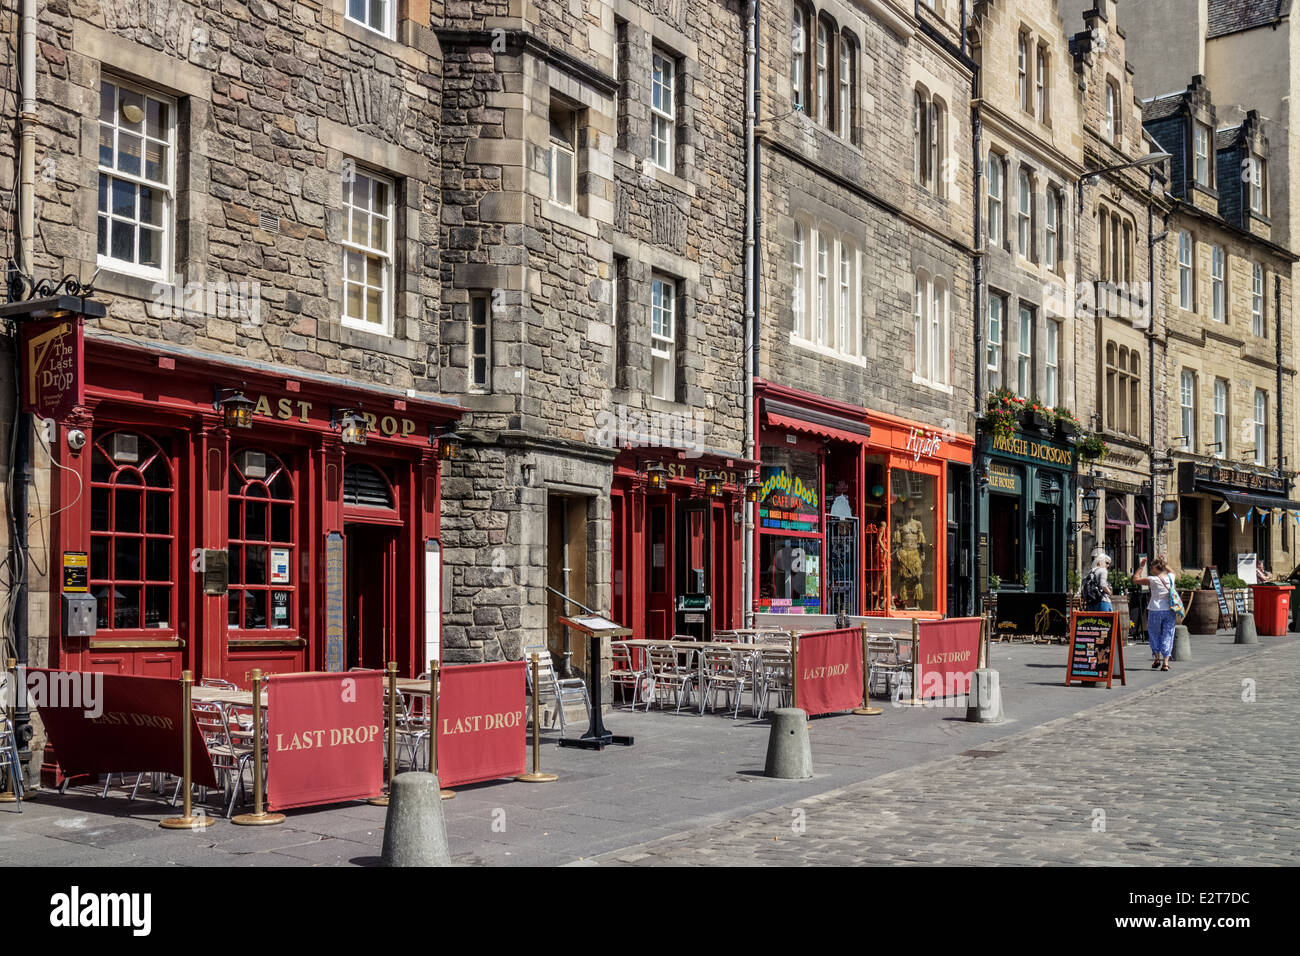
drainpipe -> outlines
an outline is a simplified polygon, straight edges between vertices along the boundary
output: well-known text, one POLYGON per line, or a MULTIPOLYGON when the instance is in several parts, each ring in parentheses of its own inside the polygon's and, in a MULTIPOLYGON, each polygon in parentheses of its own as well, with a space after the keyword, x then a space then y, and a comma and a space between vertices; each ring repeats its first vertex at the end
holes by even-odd
MULTIPOLYGON (((745 42, 746 77, 745 138, 744 339, 744 360, 742 364, 744 391, 744 457, 751 461, 755 459, 755 417, 753 383, 756 372, 757 325, 756 292, 756 175, 755 108, 757 81, 756 64, 756 38, 757 0, 748 0, 746 7, 745 42)), ((745 628, 754 627, 753 594, 754 504, 746 499, 743 503, 743 529, 741 564, 742 586, 742 621, 745 628)))
MULTIPOLYGON (((980 110, 977 105, 972 111, 974 239, 972 304, 974 324, 974 349, 973 380, 975 410, 974 451, 969 477, 970 515, 968 544, 970 556, 971 585, 968 591, 967 614, 973 616, 980 612, 979 590, 981 581, 978 546, 981 506, 979 475, 981 471, 979 418, 983 399, 983 365, 984 359, 983 324, 983 257, 980 251, 983 233, 982 210, 982 175, 983 165, 981 155, 982 126, 980 110)), ((972 92, 978 95, 978 69, 972 92)))
MULTIPOLYGON (((20 273, 34 279, 34 198, 35 182, 34 163, 37 115, 35 42, 36 22, 36 0, 22 0, 20 28, 21 89, 20 124, 20 165, 21 187, 19 206, 17 265, 20 273)), ((11 513, 14 524, 11 565, 13 569, 12 625, 15 656, 20 667, 29 665, 28 619, 28 487, 31 482, 31 415, 23 412, 19 403, 14 415, 14 472, 11 487, 11 513)), ((30 755, 29 745, 33 734, 25 695, 20 695, 14 717, 14 728, 24 762, 30 755)), ((15 386, 20 385, 21 361, 17 333, 13 336, 15 386)))
POLYGON ((1149 177, 1148 200, 1148 302, 1149 314, 1147 336, 1148 348, 1149 462, 1149 480, 1150 484, 1148 518, 1151 536, 1149 558, 1161 552, 1160 543, 1160 523, 1155 506, 1156 457, 1155 444, 1156 431, 1155 422, 1155 349, 1157 297, 1155 293, 1155 260, 1156 240, 1154 230, 1154 208, 1151 195, 1155 181, 1155 173, 1152 169, 1149 177))
POLYGON ((1275 276, 1275 292, 1276 380, 1275 415, 1276 425, 1275 437, 1277 469, 1281 477, 1285 461, 1283 450, 1283 370, 1282 311, 1282 276, 1278 272, 1275 276))

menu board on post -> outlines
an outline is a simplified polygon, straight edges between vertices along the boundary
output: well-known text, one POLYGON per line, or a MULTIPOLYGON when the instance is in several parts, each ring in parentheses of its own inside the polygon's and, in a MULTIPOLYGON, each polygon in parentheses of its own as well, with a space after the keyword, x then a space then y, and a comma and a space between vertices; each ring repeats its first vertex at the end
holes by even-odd
POLYGON ((1118 612, 1086 612, 1074 611, 1071 618, 1066 684, 1068 687, 1072 680, 1090 683, 1106 682, 1107 687, 1112 686, 1113 677, 1118 674, 1122 684, 1126 685, 1123 656, 1123 642, 1118 639, 1118 612))
POLYGON ((1203 588, 1213 588, 1216 593, 1220 612, 1225 617, 1231 617, 1231 610, 1227 601, 1216 566, 1208 566, 1205 570, 1202 584, 1203 588))

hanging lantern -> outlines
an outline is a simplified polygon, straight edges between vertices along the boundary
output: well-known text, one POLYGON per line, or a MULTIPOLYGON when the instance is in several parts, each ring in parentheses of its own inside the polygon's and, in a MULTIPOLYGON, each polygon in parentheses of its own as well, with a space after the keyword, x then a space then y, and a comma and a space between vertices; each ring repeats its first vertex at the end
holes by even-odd
POLYGON ((662 464, 656 463, 649 466, 646 471, 648 489, 652 491, 665 491, 667 478, 667 470, 662 464))
POLYGON ((215 388, 214 407, 222 412, 224 424, 228 428, 248 429, 252 427, 255 403, 246 397, 243 391, 244 383, 238 388, 215 388))

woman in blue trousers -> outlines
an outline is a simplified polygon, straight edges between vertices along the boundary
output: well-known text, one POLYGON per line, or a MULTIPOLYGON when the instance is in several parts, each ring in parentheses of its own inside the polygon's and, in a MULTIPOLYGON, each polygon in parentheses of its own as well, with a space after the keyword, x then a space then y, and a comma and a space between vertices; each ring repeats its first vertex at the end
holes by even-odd
POLYGON ((1150 573, 1146 573, 1146 558, 1141 562, 1133 578, 1133 584, 1150 586, 1150 598, 1148 606, 1147 623, 1149 645, 1153 655, 1152 669, 1170 670, 1170 663, 1176 620, 1170 604, 1170 596, 1176 582, 1163 555, 1152 558, 1150 573))

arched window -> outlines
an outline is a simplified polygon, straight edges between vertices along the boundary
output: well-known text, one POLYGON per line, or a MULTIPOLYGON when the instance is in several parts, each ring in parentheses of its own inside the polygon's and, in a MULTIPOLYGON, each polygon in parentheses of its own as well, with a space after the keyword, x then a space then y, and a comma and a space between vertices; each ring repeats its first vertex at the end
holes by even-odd
POLYGON ((853 249, 846 243, 842 240, 838 244, 839 253, 838 260, 838 285, 837 318, 834 346, 842 352, 851 353, 855 352, 853 340, 852 280, 853 264, 853 249))
POLYGON ((934 193, 939 196, 946 196, 946 111, 943 101, 937 97, 933 97, 930 104, 929 119, 930 179, 934 193))
POLYGON ((795 110, 808 112, 808 92, 807 87, 808 77, 807 56, 809 15, 807 9, 796 3, 792 9, 792 58, 791 71, 792 93, 792 105, 795 110))
POLYGON ((924 273, 917 273, 914 283, 914 372, 921 377, 927 377, 927 369, 928 350, 926 346, 927 323, 926 318, 926 305, 928 296, 927 279, 924 273))
POLYGON ((829 285, 829 243, 826 235, 819 230, 817 236, 816 289, 816 314, 814 339, 819 343, 826 343, 830 323, 831 295, 829 285))
POLYGON ((91 475, 91 527, 90 588, 97 601, 97 630, 118 632, 148 631, 150 638, 176 632, 177 529, 174 467, 165 449, 151 437, 131 431, 112 431, 96 438, 92 452, 91 475))
POLYGON ((228 471, 228 552, 229 586, 227 598, 227 625, 229 629, 255 630, 292 628, 297 619, 295 570, 297 547, 296 498, 293 477, 281 457, 258 449, 244 449, 232 454, 228 471))
POLYGON ((817 121, 824 126, 830 127, 831 117, 831 98, 832 94, 831 77, 831 39, 832 31, 825 20, 819 18, 817 25, 816 56, 816 75, 817 121))
POLYGON ((1103 133, 1107 141, 1117 146, 1121 144, 1122 124, 1120 106, 1120 95, 1118 85, 1109 79, 1106 83, 1105 98, 1105 124, 1103 133))
POLYGON ((926 182, 926 165, 928 158, 926 147, 928 140, 925 132, 928 108, 927 102, 922 90, 918 88, 914 92, 913 113, 914 181, 923 186, 926 182))
POLYGON ((854 137, 853 125, 857 107, 856 86, 856 45, 849 33, 841 32, 839 40, 839 95, 838 99, 839 119, 839 135, 847 140, 853 141, 854 137))
POLYGON ((933 289, 930 328, 930 348, 931 362, 930 379, 937 383, 947 383, 947 339, 948 317, 948 295, 946 282, 941 278, 936 278, 933 283, 933 289))
POLYGON ((988 155, 987 168, 988 220, 987 227, 988 245, 997 246, 1002 243, 1004 208, 1004 169, 1002 157, 991 151, 988 155))

